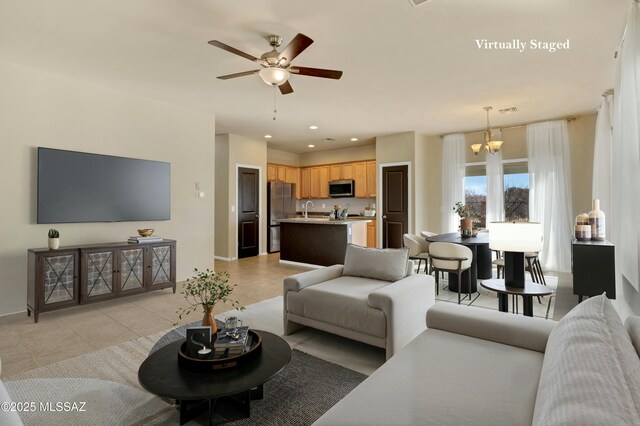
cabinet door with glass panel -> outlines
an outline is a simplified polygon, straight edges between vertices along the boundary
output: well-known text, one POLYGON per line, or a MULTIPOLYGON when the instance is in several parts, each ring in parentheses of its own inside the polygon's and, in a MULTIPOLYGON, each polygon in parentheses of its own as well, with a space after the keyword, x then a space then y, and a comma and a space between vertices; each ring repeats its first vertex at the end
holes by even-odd
POLYGON ((129 248, 124 248, 117 250, 117 263, 118 267, 116 276, 117 282, 118 293, 134 293, 146 291, 145 284, 145 257, 146 247, 139 245, 133 245, 129 248))
POLYGON ((83 249, 80 251, 81 261, 81 302, 85 303, 112 298, 117 295, 117 286, 116 288, 118 268, 117 257, 118 250, 102 248, 103 249, 83 249))
POLYGON ((40 281, 43 289, 40 293, 40 307, 45 309, 48 308, 60 307, 66 305, 76 305, 79 301, 78 276, 78 255, 76 251, 70 251, 68 252, 60 251, 55 254, 40 255, 38 260, 39 264, 40 281))
POLYGON ((175 242, 169 243, 161 243, 149 245, 147 249, 146 267, 148 275, 146 281, 149 289, 173 287, 175 293, 175 242))

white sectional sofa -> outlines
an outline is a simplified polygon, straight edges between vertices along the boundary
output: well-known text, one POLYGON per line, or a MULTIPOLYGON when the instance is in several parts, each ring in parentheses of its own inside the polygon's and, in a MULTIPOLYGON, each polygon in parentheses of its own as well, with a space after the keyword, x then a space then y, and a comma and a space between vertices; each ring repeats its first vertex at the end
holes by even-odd
POLYGON ((435 282, 433 277, 424 274, 410 275, 414 264, 408 260, 408 249, 369 249, 353 245, 348 245, 344 265, 336 265, 299 274, 284 279, 284 334, 291 334, 303 327, 308 326, 386 349, 387 360, 426 328, 424 320, 427 311, 435 302, 435 282))
POLYGON ((318 426, 364 425, 639 425, 640 419, 640 317, 632 317, 626 320, 626 330, 608 299, 598 296, 585 301, 558 322, 439 302, 427 314, 427 329, 314 423, 318 426))

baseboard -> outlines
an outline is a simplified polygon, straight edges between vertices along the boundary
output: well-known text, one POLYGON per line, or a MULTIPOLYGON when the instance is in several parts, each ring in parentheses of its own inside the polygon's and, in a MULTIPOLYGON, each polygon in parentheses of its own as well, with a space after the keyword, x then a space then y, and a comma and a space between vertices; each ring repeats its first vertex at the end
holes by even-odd
POLYGON ((297 262, 285 260, 280 259, 282 260, 279 260, 279 263, 284 264, 295 266, 297 266, 311 268, 316 269, 323 268, 326 266, 312 264, 297 262))
POLYGON ((238 258, 230 257, 232 258, 219 256, 214 256, 215 261, 216 260, 227 261, 232 261, 237 259, 238 258))
POLYGON ((258 254, 260 255, 258 256, 264 256, 269 254, 267 252, 263 252, 258 254))
POLYGON ((25 313, 27 312, 26 308, 25 310, 18 311, 16 312, 0 314, 0 318, 1 317, 12 315, 25 313))

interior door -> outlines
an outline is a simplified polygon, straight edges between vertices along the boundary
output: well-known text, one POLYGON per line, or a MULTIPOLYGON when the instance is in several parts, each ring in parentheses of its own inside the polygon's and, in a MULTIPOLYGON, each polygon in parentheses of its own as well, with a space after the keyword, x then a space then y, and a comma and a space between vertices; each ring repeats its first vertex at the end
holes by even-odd
POLYGON ((382 236, 383 248, 401 248, 403 245, 403 235, 408 232, 408 165, 383 167, 382 172, 383 201, 382 204, 382 236))
POLYGON ((238 168, 238 257, 243 258, 253 256, 259 255, 259 174, 257 169, 243 168, 238 168))

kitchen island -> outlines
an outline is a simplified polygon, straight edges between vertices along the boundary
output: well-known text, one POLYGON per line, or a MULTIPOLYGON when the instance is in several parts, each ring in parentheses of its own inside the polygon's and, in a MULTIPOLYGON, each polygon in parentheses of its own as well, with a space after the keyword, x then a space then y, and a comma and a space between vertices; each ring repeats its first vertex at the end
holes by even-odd
POLYGON ((343 264, 347 245, 351 243, 366 247, 366 225, 372 219, 360 219, 332 220, 325 218, 294 218, 279 220, 281 231, 280 261, 300 263, 321 266, 328 266, 336 264, 343 264))

